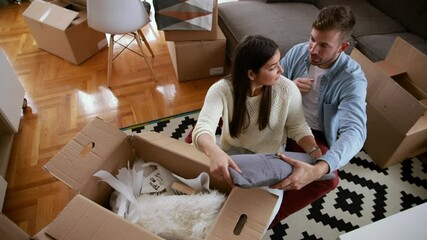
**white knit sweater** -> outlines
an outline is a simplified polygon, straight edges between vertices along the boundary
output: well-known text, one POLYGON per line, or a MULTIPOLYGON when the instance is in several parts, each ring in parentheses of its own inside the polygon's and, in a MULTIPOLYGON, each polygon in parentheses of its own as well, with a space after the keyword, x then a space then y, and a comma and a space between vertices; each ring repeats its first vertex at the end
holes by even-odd
POLYGON ((285 144, 288 137, 293 139, 297 142, 303 137, 308 135, 312 136, 312 132, 305 120, 302 104, 300 92, 295 84, 287 78, 281 76, 278 82, 273 86, 271 115, 268 126, 263 130, 259 132, 257 121, 261 96, 248 97, 247 102, 247 107, 250 117, 250 123, 248 128, 236 138, 231 138, 229 130, 229 124, 232 120, 233 106, 233 101, 232 86, 230 81, 223 79, 212 85, 208 91, 196 125, 192 135, 194 144, 198 148, 197 141, 199 136, 204 133, 208 133, 215 140, 215 131, 220 118, 222 117, 223 121, 222 132, 220 139, 220 145, 223 150, 227 150, 232 147, 243 148, 256 153, 272 153, 276 152, 282 144, 285 144))

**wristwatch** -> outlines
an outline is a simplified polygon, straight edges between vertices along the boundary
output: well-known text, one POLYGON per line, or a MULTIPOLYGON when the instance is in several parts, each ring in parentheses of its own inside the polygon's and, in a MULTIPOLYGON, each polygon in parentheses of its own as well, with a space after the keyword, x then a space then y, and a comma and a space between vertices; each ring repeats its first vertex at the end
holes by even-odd
POLYGON ((318 150, 320 150, 320 148, 316 145, 314 146, 306 153, 310 155, 314 152, 318 150))

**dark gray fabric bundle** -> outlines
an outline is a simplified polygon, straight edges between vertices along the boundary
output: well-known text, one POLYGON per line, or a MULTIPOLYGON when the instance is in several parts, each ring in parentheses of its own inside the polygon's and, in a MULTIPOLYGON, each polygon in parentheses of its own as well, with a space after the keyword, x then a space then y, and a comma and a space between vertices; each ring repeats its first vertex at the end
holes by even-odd
MULTIPOLYGON (((230 167, 229 166, 229 171, 234 184, 239 187, 246 188, 269 186, 278 182, 289 176, 292 172, 292 166, 283 160, 275 154, 239 154, 237 155, 231 155, 232 160, 237 164, 242 171, 242 175, 230 167)), ((314 164, 316 160, 312 159, 308 154, 291 152, 285 152, 284 154, 290 157, 307 163, 314 164)), ((328 173, 319 180, 327 180, 335 177, 335 173, 328 173)))

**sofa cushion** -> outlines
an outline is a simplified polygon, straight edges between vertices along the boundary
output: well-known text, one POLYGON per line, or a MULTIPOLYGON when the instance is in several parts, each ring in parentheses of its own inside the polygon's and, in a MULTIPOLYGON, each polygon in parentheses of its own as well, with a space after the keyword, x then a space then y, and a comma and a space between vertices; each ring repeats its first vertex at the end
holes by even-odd
POLYGON ((399 22, 406 28, 410 31, 419 35, 426 39, 427 39, 427 29, 426 25, 427 21, 427 0, 414 0, 410 1, 406 0, 395 0, 391 1, 387 0, 369 0, 370 3, 394 19, 399 22))
POLYGON ((349 6, 356 18, 356 24, 353 31, 353 36, 356 37, 367 35, 376 34, 384 34, 391 33, 402 32, 406 31, 404 27, 382 12, 373 6, 366 0, 356 0, 358 1, 350 0, 316 0, 315 5, 320 9, 333 4, 339 4, 349 6))
POLYGON ((233 56, 234 49, 237 43, 241 41, 246 35, 253 34, 259 34, 270 38, 276 42, 279 46, 282 57, 292 46, 298 43, 308 41, 312 23, 314 19, 319 11, 314 5, 303 3, 288 3, 266 4, 265 2, 253 1, 239 1, 219 4, 219 18, 220 26, 227 38, 227 53, 229 57, 233 56), (262 16, 262 22, 256 19, 262 16))
POLYGON ((413 46, 422 52, 427 54, 427 41, 416 35, 412 33, 408 32, 404 32, 402 33, 383 34, 377 35, 372 35, 362 36, 357 38, 357 48, 366 56, 373 62, 379 61, 385 59, 389 50, 394 42, 396 37, 398 36, 405 40, 413 46))

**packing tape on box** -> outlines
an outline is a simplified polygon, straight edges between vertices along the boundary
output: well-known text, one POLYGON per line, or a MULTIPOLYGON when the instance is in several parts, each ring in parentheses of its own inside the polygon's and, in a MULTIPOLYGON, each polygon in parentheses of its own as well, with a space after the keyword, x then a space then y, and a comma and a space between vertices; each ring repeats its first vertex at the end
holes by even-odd
POLYGON ((49 16, 53 9, 52 5, 51 7, 49 7, 46 11, 39 19, 40 22, 44 22, 45 19, 49 16))

